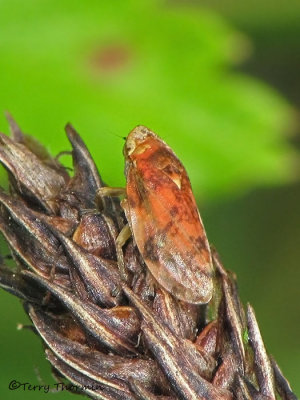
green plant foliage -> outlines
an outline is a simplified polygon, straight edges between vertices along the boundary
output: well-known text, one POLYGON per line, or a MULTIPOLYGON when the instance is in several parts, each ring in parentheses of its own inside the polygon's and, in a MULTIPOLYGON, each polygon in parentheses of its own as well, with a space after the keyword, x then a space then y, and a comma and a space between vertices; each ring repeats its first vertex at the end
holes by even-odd
MULTIPOLYGON (((112 185, 124 185, 123 173, 122 138, 137 124, 146 125, 164 138, 175 150, 189 172, 196 194, 204 196, 216 196, 260 184, 283 182, 290 176, 290 161, 293 154, 283 134, 288 130, 292 116, 289 106, 280 96, 259 81, 236 72, 232 67, 247 51, 248 43, 241 35, 216 15, 200 9, 170 6, 161 1, 135 0, 128 1, 64 0, 2 0, 0 4, 1 48, 0 69, 0 109, 11 111, 24 130, 36 135, 53 153, 69 147, 63 133, 63 126, 70 120, 84 137, 98 163, 104 179, 112 185)), ((4 118, 0 122, 1 131, 8 131, 4 118)))
MULTIPOLYGON (((52 154, 70 148, 63 131, 64 125, 70 120, 88 145, 106 182, 111 185, 119 186, 124 184, 123 172, 122 139, 137 123, 146 125, 164 138, 174 149, 187 168, 197 195, 208 198, 215 198, 262 184, 282 183, 291 178, 291 167, 294 154, 285 137, 293 120, 292 110, 286 101, 264 83, 237 72, 235 67, 249 52, 249 42, 217 15, 199 8, 172 6, 172 1, 144 0, 24 0, 0 0, 0 113, 9 109, 25 131, 34 135, 49 148, 52 154)), ((2 372, 0 379, 0 388, 4 390, 5 399, 43 399, 44 393, 37 391, 6 390, 11 379, 38 384, 39 375, 49 384, 49 366, 44 359, 39 341, 30 333, 15 331, 16 321, 28 323, 17 299, 2 291, 0 304, 2 320, 1 342, 2 372), (31 366, 37 364, 39 371, 36 375, 31 366)), ((265 13, 248 1, 249 13, 256 11, 255 17, 249 19, 248 12, 245 18, 255 23, 265 14, 263 24, 271 23, 270 10, 265 13)), ((236 248, 243 249, 243 244, 225 240, 225 244, 236 258, 236 248)), ((220 215, 222 244, 228 218, 223 221, 220 215)), ((0 131, 9 132, 5 119, 0 117, 0 131)), ((283 306, 288 303, 284 290, 280 290, 283 306)), ((8 253, 7 247, 0 241, 2 256, 8 253)), ((60 399, 73 398, 71 394, 62 393, 60 399)), ((232 229, 240 234, 239 222, 232 229)), ((290 9, 280 5, 280 14, 290 9)), ((48 393, 47 398, 57 398, 57 394, 48 393)), ((245 5, 235 3, 234 11, 245 5)), ((254 274, 249 260, 249 274, 254 274)), ((286 361, 292 352, 285 351, 286 361)), ((241 254, 237 259, 250 258, 241 254)), ((257 245, 265 246, 265 241, 260 241, 257 245)), ((295 254, 289 247, 288 255, 295 254)), ((268 214, 263 223, 266 228, 268 214)), ((246 215, 243 208, 239 215, 246 215)), ((4 181, 4 172, 0 177, 4 181)))

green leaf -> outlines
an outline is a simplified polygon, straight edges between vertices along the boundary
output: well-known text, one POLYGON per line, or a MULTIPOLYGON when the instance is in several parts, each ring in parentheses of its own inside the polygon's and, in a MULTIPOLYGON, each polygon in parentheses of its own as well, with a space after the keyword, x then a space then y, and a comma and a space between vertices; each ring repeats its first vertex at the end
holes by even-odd
MULTIPOLYGON (((106 182, 116 186, 124 185, 122 148, 124 136, 138 124, 146 125, 169 143, 187 168, 196 194, 205 197, 214 197, 247 189, 259 184, 272 184, 286 182, 291 176, 291 167, 294 154, 285 137, 293 118, 291 108, 284 99, 263 83, 234 71, 235 64, 247 51, 249 43, 220 17, 199 8, 167 6, 163 1, 131 0, 100 1, 90 0, 83 1, 51 0, 41 2, 37 0, 1 0, 0 5, 1 49, 0 72, 0 109, 10 111, 26 132, 36 135, 54 153, 70 147, 63 133, 63 127, 69 120, 78 129, 92 152, 106 182)), ((1 130, 8 131, 4 118, 0 123, 1 130)))

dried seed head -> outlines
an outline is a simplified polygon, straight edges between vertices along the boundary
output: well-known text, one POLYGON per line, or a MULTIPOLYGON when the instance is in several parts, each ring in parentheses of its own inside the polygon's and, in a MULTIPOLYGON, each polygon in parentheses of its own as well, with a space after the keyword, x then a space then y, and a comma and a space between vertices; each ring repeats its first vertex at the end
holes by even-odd
MULTIPOLYGON (((45 353, 53 368, 74 385, 87 387, 82 393, 96 399, 136 400, 257 399, 296 399, 275 361, 269 358, 264 346, 252 308, 248 306, 246 316, 238 296, 235 282, 222 265, 216 252, 210 250, 202 228, 202 240, 192 244, 201 255, 196 266, 204 273, 199 276, 189 267, 179 280, 189 286, 190 294, 170 289, 167 282, 170 277, 166 271, 163 279, 150 268, 149 257, 160 257, 154 253, 148 254, 138 241, 139 232, 135 230, 132 210, 136 209, 139 198, 133 198, 131 190, 127 191, 131 208, 126 214, 134 235, 124 248, 125 267, 132 275, 127 283, 123 282, 118 269, 115 242, 118 234, 126 222, 123 210, 118 199, 107 196, 101 204, 101 209, 97 209, 96 192, 104 184, 84 143, 71 125, 67 125, 66 129, 72 148, 75 175, 71 176, 57 160, 49 156, 43 147, 24 135, 10 115, 11 137, 0 135, 0 160, 9 172, 11 185, 10 194, 0 191, 0 229, 9 245, 17 265, 16 270, 0 265, 0 287, 21 298, 37 334, 42 338, 46 348, 45 353), (210 282, 204 292, 205 275, 210 282), (249 340, 245 342, 244 332, 248 330, 249 340), (157 280, 152 279, 149 268, 157 280)), ((127 180, 133 158, 145 156, 149 150, 147 139, 162 141, 146 128, 138 127, 128 135, 124 150, 127 161, 127 180)), ((178 191, 187 188, 188 179, 182 179, 181 163, 177 165, 177 170, 168 167, 166 160, 157 156, 157 164, 178 191)), ((182 244, 174 232, 169 226, 169 252, 174 268, 179 268, 178 262, 182 244)), ((153 231, 143 232, 144 243, 153 240, 153 231)), ((156 218, 156 229, 160 214, 152 210, 150 214, 156 218)), ((193 219, 199 223, 197 208, 193 219)), ((175 216, 175 209, 168 210, 175 216)), ((189 256, 192 263, 193 251, 189 256)))

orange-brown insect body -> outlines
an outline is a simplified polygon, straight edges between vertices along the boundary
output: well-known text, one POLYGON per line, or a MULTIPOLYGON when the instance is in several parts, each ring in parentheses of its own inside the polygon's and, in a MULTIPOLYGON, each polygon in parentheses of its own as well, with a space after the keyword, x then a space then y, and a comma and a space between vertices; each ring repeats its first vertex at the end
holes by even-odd
POLYGON ((181 300, 194 304, 206 303, 211 299, 213 287, 212 282, 212 264, 210 251, 204 228, 201 220, 186 171, 181 163, 167 144, 151 131, 142 126, 138 126, 128 136, 125 144, 124 151, 126 162, 125 171, 127 183, 126 190, 127 198, 124 204, 125 213, 136 243, 148 268, 161 286, 181 300))

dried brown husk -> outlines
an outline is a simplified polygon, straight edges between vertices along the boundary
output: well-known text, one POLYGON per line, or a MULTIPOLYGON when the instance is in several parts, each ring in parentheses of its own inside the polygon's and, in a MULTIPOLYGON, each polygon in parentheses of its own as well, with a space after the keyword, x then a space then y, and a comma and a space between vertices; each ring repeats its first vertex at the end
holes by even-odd
POLYGON ((0 135, 0 160, 8 171, 10 183, 10 193, 0 192, 0 229, 9 245, 16 264, 15 269, 0 265, 0 286, 21 299, 37 333, 44 343, 45 353, 53 368, 74 385, 83 388, 81 394, 97 399, 193 400, 242 399, 297 399, 276 363, 266 352, 253 309, 249 304, 245 312, 238 295, 235 279, 222 265, 216 251, 212 249, 215 274, 213 299, 206 305, 191 305, 178 300, 156 283, 150 275, 132 238, 124 248, 125 265, 130 274, 129 282, 122 282, 117 263, 115 241, 126 220, 118 199, 109 197, 99 202, 96 191, 104 185, 96 166, 83 141, 71 125, 65 126, 72 148, 74 171, 73 176, 36 141, 24 135, 12 117, 8 115, 12 136, 0 135))

